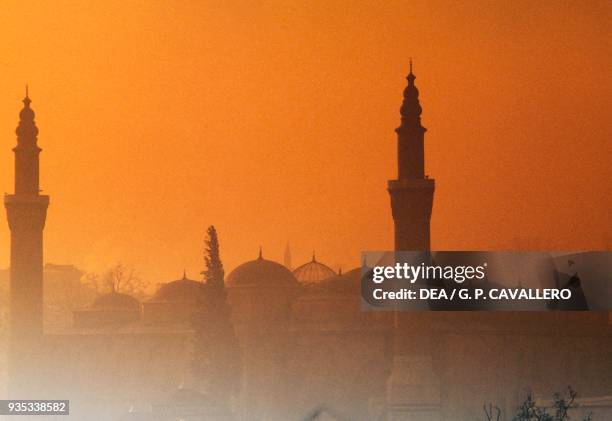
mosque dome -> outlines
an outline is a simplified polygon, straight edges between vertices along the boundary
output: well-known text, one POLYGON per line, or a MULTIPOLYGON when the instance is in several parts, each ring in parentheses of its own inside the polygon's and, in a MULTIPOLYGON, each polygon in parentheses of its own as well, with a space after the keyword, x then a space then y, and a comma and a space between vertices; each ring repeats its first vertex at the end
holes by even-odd
POLYGON ((184 272, 182 279, 170 282, 162 285, 151 299, 150 302, 196 302, 205 295, 206 291, 205 283, 189 279, 184 272))
POLYGON ((309 262, 300 266, 293 271, 293 274, 298 281, 298 282, 307 284, 320 282, 337 276, 336 272, 326 265, 316 260, 314 253, 313 252, 312 260, 309 262))
POLYGON ((78 328, 97 329, 112 326, 116 327, 132 323, 138 321, 140 317, 140 302, 135 298, 127 294, 119 293, 114 291, 109 293, 99 296, 89 307, 73 311, 73 320, 74 326, 78 328))
POLYGON ((358 267, 347 272, 333 275, 334 276, 324 280, 323 281, 312 286, 312 292, 321 291, 330 292, 347 293, 360 295, 361 293, 362 268, 358 267))
POLYGON ((91 308, 93 310, 127 310, 138 311, 140 306, 139 301, 130 295, 116 292, 110 292, 99 297, 92 303, 91 308))
POLYGON ((280 264, 263 258, 260 251, 259 258, 245 263, 234 269, 227 277, 227 287, 234 287, 257 286, 282 287, 293 287, 299 285, 293 273, 284 266, 280 264))

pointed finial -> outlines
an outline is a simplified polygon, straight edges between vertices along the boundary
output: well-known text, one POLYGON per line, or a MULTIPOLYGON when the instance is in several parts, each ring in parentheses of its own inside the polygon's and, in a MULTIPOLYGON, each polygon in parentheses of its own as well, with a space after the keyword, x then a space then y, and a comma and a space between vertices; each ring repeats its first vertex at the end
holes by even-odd
POLYGON ((183 278, 181 279, 185 280, 187 279, 186 274, 186 269, 184 269, 183 274, 183 278))
POLYGON ((262 260, 263 258, 262 250, 262 246, 260 244, 259 251, 258 259, 262 260))
POLYGON ((338 275, 341 276, 342 274, 342 267, 340 266, 339 268, 338 275))
POLYGON ((407 77, 408 82, 409 80, 409 85, 415 84, 414 83, 414 79, 415 81, 416 77, 413 73, 413 65, 412 58, 410 58, 409 61, 409 73, 407 77))
POLYGON ((312 258, 312 262, 315 262, 316 260, 315 252, 313 249, 312 258))
POLYGON ((29 108, 31 101, 29 97, 29 87, 27 83, 25 86, 25 96, 23 100, 23 102, 26 108, 29 108))

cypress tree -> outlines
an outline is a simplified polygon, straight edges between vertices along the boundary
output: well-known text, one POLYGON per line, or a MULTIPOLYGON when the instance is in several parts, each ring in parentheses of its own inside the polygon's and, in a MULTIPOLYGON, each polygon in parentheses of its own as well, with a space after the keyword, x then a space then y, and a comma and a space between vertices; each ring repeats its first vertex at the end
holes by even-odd
POLYGON ((205 241, 205 250, 204 255, 205 269, 202 273, 204 276, 204 280, 209 287, 224 291, 224 271, 223 264, 220 257, 218 235, 214 226, 210 226, 207 230, 207 237, 205 241))
POLYGON ((227 298, 224 281, 224 271, 219 251, 219 243, 217 233, 213 225, 207 229, 204 257, 205 268, 202 272, 204 279, 204 298, 198 302, 192 325, 194 331, 192 365, 192 373, 198 388, 205 392, 216 404, 227 407, 233 396, 237 397, 240 388, 242 372, 240 350, 231 319, 231 311, 227 298))

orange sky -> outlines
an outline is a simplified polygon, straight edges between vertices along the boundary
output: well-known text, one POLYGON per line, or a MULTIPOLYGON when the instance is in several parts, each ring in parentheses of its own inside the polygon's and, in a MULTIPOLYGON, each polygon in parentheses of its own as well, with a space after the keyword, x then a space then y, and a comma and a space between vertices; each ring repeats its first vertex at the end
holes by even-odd
MULTIPOLYGON (((41 186, 51 199, 45 234, 46 260, 96 271, 122 260, 154 283, 178 278, 184 267, 193 278, 200 269, 204 227, 214 223, 220 231, 222 254, 228 269, 255 256, 261 243, 265 257, 281 260, 286 241, 291 242, 294 265, 307 260, 313 247, 322 261, 347 269, 358 264, 360 250, 392 248, 392 226, 386 180, 395 176, 395 134, 409 57, 413 56, 426 128, 426 169, 437 183, 432 222, 433 249, 610 248, 611 168, 610 2, 475 2, 199 1, 107 0, 103 2, 4 2, 0 16, 0 139, 0 187, 12 192, 14 131, 26 81, 29 85, 43 149, 41 186)), ((8 265, 9 232, 6 223, 0 224, 0 266, 8 265)))

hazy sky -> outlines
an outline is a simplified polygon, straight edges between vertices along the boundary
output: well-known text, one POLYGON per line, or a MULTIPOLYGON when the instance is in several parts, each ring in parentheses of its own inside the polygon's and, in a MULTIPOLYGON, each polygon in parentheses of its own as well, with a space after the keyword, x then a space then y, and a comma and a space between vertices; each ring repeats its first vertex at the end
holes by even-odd
MULTIPOLYGON (((426 171, 437 182, 432 221, 433 249, 610 248, 612 128, 610 121, 611 2, 550 1, 480 2, 196 1, 94 1, 4 2, 0 14, 0 188, 12 192, 14 131, 27 81, 37 118, 42 167, 41 187, 52 196, 45 233, 46 260, 97 271, 120 260, 136 267, 146 279, 156 282, 179 278, 184 267, 193 278, 201 269, 202 238, 207 225, 216 224, 227 269, 255 257, 261 244, 266 258, 281 259, 286 242, 290 241, 295 265, 308 259, 313 248, 323 262, 348 269, 358 264, 360 250, 392 248, 392 225, 386 181, 396 175, 395 135, 409 58, 413 56, 426 134, 426 171)), ((0 266, 8 265, 9 235, 7 223, 0 223, 0 266)))

